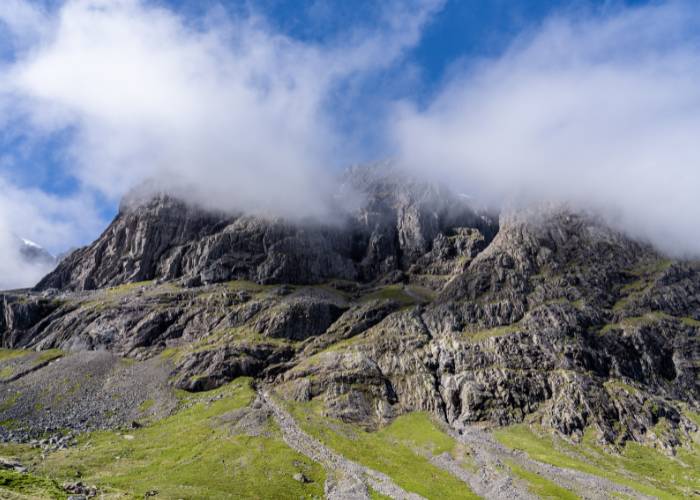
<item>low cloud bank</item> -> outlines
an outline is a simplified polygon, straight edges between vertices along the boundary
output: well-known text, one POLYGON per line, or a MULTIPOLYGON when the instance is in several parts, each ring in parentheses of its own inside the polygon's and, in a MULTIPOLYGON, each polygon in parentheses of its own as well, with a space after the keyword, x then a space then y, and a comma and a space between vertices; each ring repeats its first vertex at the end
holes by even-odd
POLYGON ((692 3, 675 2, 653 7, 622 10, 578 18, 564 17, 552 18, 536 31, 522 36, 500 57, 465 68, 454 68, 451 78, 428 105, 421 108, 409 102, 398 107, 391 131, 394 151, 402 164, 490 202, 530 203, 543 200, 564 202, 600 213, 612 224, 676 256, 700 256, 700 121, 700 14, 692 3))

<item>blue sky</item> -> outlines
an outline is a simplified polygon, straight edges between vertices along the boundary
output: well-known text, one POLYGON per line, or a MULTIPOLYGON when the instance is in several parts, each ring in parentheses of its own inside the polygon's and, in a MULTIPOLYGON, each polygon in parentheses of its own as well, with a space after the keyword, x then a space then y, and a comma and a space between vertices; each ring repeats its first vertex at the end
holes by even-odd
POLYGON ((36 239, 55 252, 91 241, 115 214, 123 192, 148 179, 190 196, 193 202, 225 210, 262 210, 301 216, 321 216, 331 183, 329 173, 349 164, 387 158, 497 203, 506 198, 558 198, 597 210, 625 230, 680 252, 700 253, 700 241, 687 241, 686 233, 696 232, 688 205, 697 197, 688 189, 699 173, 690 139, 700 132, 698 84, 700 16, 693 1, 591 0, 388 0, 383 2, 364 0, 4 0, 0 5, 0 206, 0 258, 5 232, 36 239), (684 181, 659 190, 670 168, 684 181))

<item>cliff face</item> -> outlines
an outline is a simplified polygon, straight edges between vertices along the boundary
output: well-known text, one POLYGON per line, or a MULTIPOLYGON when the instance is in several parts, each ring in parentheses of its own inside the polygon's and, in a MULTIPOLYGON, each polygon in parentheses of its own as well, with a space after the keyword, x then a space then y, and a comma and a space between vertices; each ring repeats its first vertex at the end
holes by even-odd
POLYGON ((428 410, 456 429, 479 422, 501 425, 533 419, 567 437, 580 438, 586 428, 594 428, 602 442, 648 441, 673 448, 697 428, 682 409, 700 405, 698 378, 700 367, 700 266, 696 263, 671 261, 584 214, 552 207, 501 215, 499 220, 470 208, 464 199, 438 187, 398 180, 395 175, 361 170, 349 173, 348 182, 365 196, 364 204, 340 223, 326 225, 207 213, 166 196, 123 206, 116 220, 94 244, 70 255, 27 296, 5 296, 0 324, 3 346, 74 351, 103 350, 140 360, 163 356, 171 362, 171 383, 191 391, 213 388, 242 375, 252 376, 290 400, 322 402, 326 414, 373 428, 409 411, 428 410), (669 423, 663 434, 655 430, 660 421, 669 423))
POLYGON ((364 198, 361 208, 325 224, 311 221, 291 223, 282 219, 210 213, 165 195, 144 199, 137 197, 125 200, 116 219, 97 241, 65 258, 57 268, 37 285, 36 289, 90 290, 127 283, 155 279, 171 280, 182 279, 194 285, 244 279, 265 283, 308 284, 340 279, 368 282, 398 271, 405 271, 418 262, 423 266, 431 266, 429 250, 435 247, 444 252, 473 254, 476 250, 484 247, 497 231, 497 220, 494 216, 475 212, 462 199, 434 186, 400 180, 368 170, 359 169, 348 174, 347 183, 364 198))

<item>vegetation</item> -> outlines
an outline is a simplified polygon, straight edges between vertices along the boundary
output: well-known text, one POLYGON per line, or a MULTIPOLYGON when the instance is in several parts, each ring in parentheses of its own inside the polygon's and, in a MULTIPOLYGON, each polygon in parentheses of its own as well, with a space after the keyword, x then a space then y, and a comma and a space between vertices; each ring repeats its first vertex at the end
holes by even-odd
POLYGON ((234 432, 225 416, 249 405, 254 396, 249 379, 239 379, 225 387, 204 393, 183 396, 181 410, 172 416, 142 428, 131 430, 126 434, 108 431, 90 433, 81 437, 78 446, 52 453, 42 462, 37 456, 38 451, 15 445, 12 449, 0 445, 0 454, 11 454, 28 464, 35 474, 60 482, 78 478, 85 483, 95 484, 108 493, 124 493, 142 498, 147 492, 155 490, 164 498, 258 498, 262 487, 269 498, 309 498, 322 496, 325 477, 321 467, 288 447, 282 440, 280 432, 272 421, 267 422, 258 436, 234 432), (292 477, 299 472, 311 481, 307 483, 297 481, 292 477))
POLYGON ((512 461, 507 464, 514 474, 523 480, 527 483, 530 491, 538 497, 544 499, 577 500, 579 497, 571 491, 557 485, 553 482, 548 480, 537 474, 527 470, 517 465, 512 461))
POLYGON ((398 418, 390 425, 376 432, 368 432, 358 427, 335 420, 324 418, 321 414, 321 407, 315 402, 295 405, 292 410, 296 420, 303 429, 332 449, 350 459, 388 475, 401 487, 430 499, 469 499, 478 498, 466 484, 430 463, 429 456, 447 452, 457 459, 459 455, 455 441, 438 429, 427 413, 412 413, 398 418))
POLYGON ((672 261, 665 259, 661 259, 644 265, 629 271, 630 275, 636 279, 625 285, 620 290, 621 297, 613 307, 613 311, 621 311, 628 305, 630 301, 642 295, 653 288, 654 280, 672 264, 672 261))
POLYGON ((700 445, 694 442, 688 444, 688 448, 679 448, 676 457, 670 457, 655 449, 636 443, 628 442, 618 455, 606 451, 596 444, 592 430, 587 431, 581 444, 576 446, 552 435, 538 435, 524 423, 496 431, 496 438, 506 446, 524 451, 536 460, 593 474, 627 486, 641 493, 664 499, 691 497, 695 491, 700 490, 700 445))
POLYGON ((11 360, 25 356, 30 351, 10 349, 0 348, 0 362, 10 361, 11 360))
POLYGON ((30 350, 19 350, 0 349, 0 364, 5 365, 0 368, 0 380, 6 380, 11 378, 21 371, 29 370, 38 367, 38 366, 63 356, 63 352, 57 349, 37 352, 30 350), (29 363, 24 362, 29 361, 29 363))
POLYGON ((0 498, 43 498, 62 499, 67 498, 67 494, 60 487, 56 481, 43 478, 34 475, 7 470, 0 470, 0 498))
POLYGON ((599 334, 605 334, 615 330, 623 329, 626 327, 637 327, 663 321, 673 321, 680 322, 681 324, 695 328, 700 327, 700 321, 694 319, 689 317, 676 317, 660 311, 656 311, 648 313, 643 316, 636 316, 623 318, 619 323, 610 324, 606 325, 600 330, 599 334))
POLYGON ((432 300, 432 292, 424 288, 412 285, 389 285, 374 290, 367 294, 361 297, 361 301, 380 300, 393 300, 405 306, 413 305, 422 302, 428 302, 432 300))
POLYGON ((489 329, 472 332, 465 332, 465 334, 469 340, 473 342, 478 342, 490 338, 503 336, 515 333, 521 330, 517 324, 513 324, 511 325, 501 326, 489 329))

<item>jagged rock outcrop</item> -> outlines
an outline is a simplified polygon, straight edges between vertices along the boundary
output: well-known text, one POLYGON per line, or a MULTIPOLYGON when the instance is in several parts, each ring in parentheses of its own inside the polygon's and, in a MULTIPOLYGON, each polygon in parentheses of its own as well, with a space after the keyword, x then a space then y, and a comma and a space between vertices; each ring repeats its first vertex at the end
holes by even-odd
MULTIPOLYGON (((487 249, 475 257, 467 269, 449 282, 434 302, 425 307, 391 315, 341 349, 331 349, 310 357, 279 377, 287 393, 300 400, 322 398, 329 415, 374 426, 404 411, 426 410, 439 413, 454 426, 485 421, 505 426, 535 414, 544 425, 568 436, 580 437, 587 426, 595 426, 604 441, 659 439, 652 429, 663 420, 686 438, 696 425, 682 415, 677 400, 696 407, 700 401, 698 354, 700 274, 697 264, 669 262, 586 216, 556 210, 537 213, 536 217, 504 216, 499 233, 487 249)), ((668 446, 679 440, 672 431, 665 442, 668 446)))

